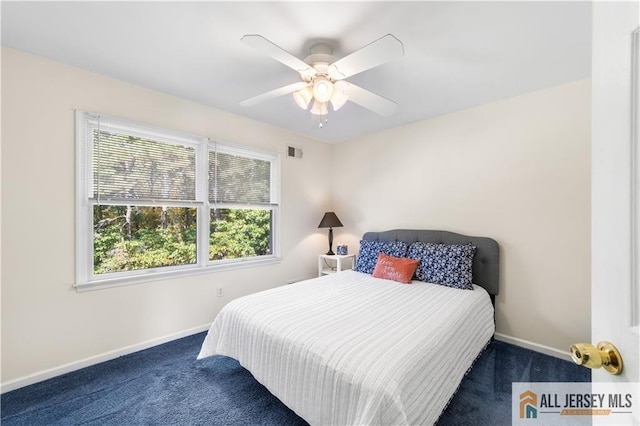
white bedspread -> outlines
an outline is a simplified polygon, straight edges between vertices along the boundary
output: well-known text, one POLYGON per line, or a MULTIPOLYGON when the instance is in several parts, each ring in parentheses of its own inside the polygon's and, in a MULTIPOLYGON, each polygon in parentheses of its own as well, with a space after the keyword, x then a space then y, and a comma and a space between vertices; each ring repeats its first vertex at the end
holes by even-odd
POLYGON ((375 278, 352 270, 273 289, 236 299, 225 306, 212 325, 202 346, 198 359, 217 354, 235 358, 280 400, 312 425, 433 424, 438 418, 466 372, 494 332, 493 311, 489 296, 484 289, 474 286, 474 291, 462 290, 417 281, 410 285, 375 278))

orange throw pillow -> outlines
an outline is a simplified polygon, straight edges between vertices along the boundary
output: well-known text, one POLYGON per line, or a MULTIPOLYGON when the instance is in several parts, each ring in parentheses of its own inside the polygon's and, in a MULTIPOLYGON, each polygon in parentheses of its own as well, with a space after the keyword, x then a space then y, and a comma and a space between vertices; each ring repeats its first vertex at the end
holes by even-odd
POLYGON ((418 265, 419 259, 399 258, 380 253, 378 257, 377 263, 373 272, 373 277, 386 279, 408 284, 411 283, 411 279, 418 265))

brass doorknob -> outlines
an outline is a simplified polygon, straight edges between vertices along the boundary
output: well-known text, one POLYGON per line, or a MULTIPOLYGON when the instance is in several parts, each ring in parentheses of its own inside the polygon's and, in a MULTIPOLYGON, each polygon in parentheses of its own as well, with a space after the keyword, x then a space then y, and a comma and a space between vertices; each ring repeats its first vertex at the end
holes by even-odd
POLYGON ((571 345, 570 349, 572 360, 579 365, 594 369, 602 367, 611 374, 616 375, 621 374, 623 366, 622 358, 616 347, 611 342, 602 341, 597 344, 597 347, 589 343, 579 343, 571 345))

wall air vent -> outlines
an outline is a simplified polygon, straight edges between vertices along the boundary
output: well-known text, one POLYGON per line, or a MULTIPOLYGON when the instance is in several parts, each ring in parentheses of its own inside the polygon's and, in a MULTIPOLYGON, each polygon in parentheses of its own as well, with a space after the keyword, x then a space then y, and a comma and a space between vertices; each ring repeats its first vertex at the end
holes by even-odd
POLYGON ((288 146, 288 157, 297 158, 301 159, 303 156, 303 152, 301 148, 294 147, 292 146, 288 146))

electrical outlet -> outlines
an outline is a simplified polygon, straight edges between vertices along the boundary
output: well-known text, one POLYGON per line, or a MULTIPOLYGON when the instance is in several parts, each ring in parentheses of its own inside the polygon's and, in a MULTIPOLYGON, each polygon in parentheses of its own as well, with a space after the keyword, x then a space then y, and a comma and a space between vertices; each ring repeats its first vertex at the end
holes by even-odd
POLYGON ((223 289, 222 287, 218 287, 217 290, 217 296, 219 297, 223 297, 223 289))

